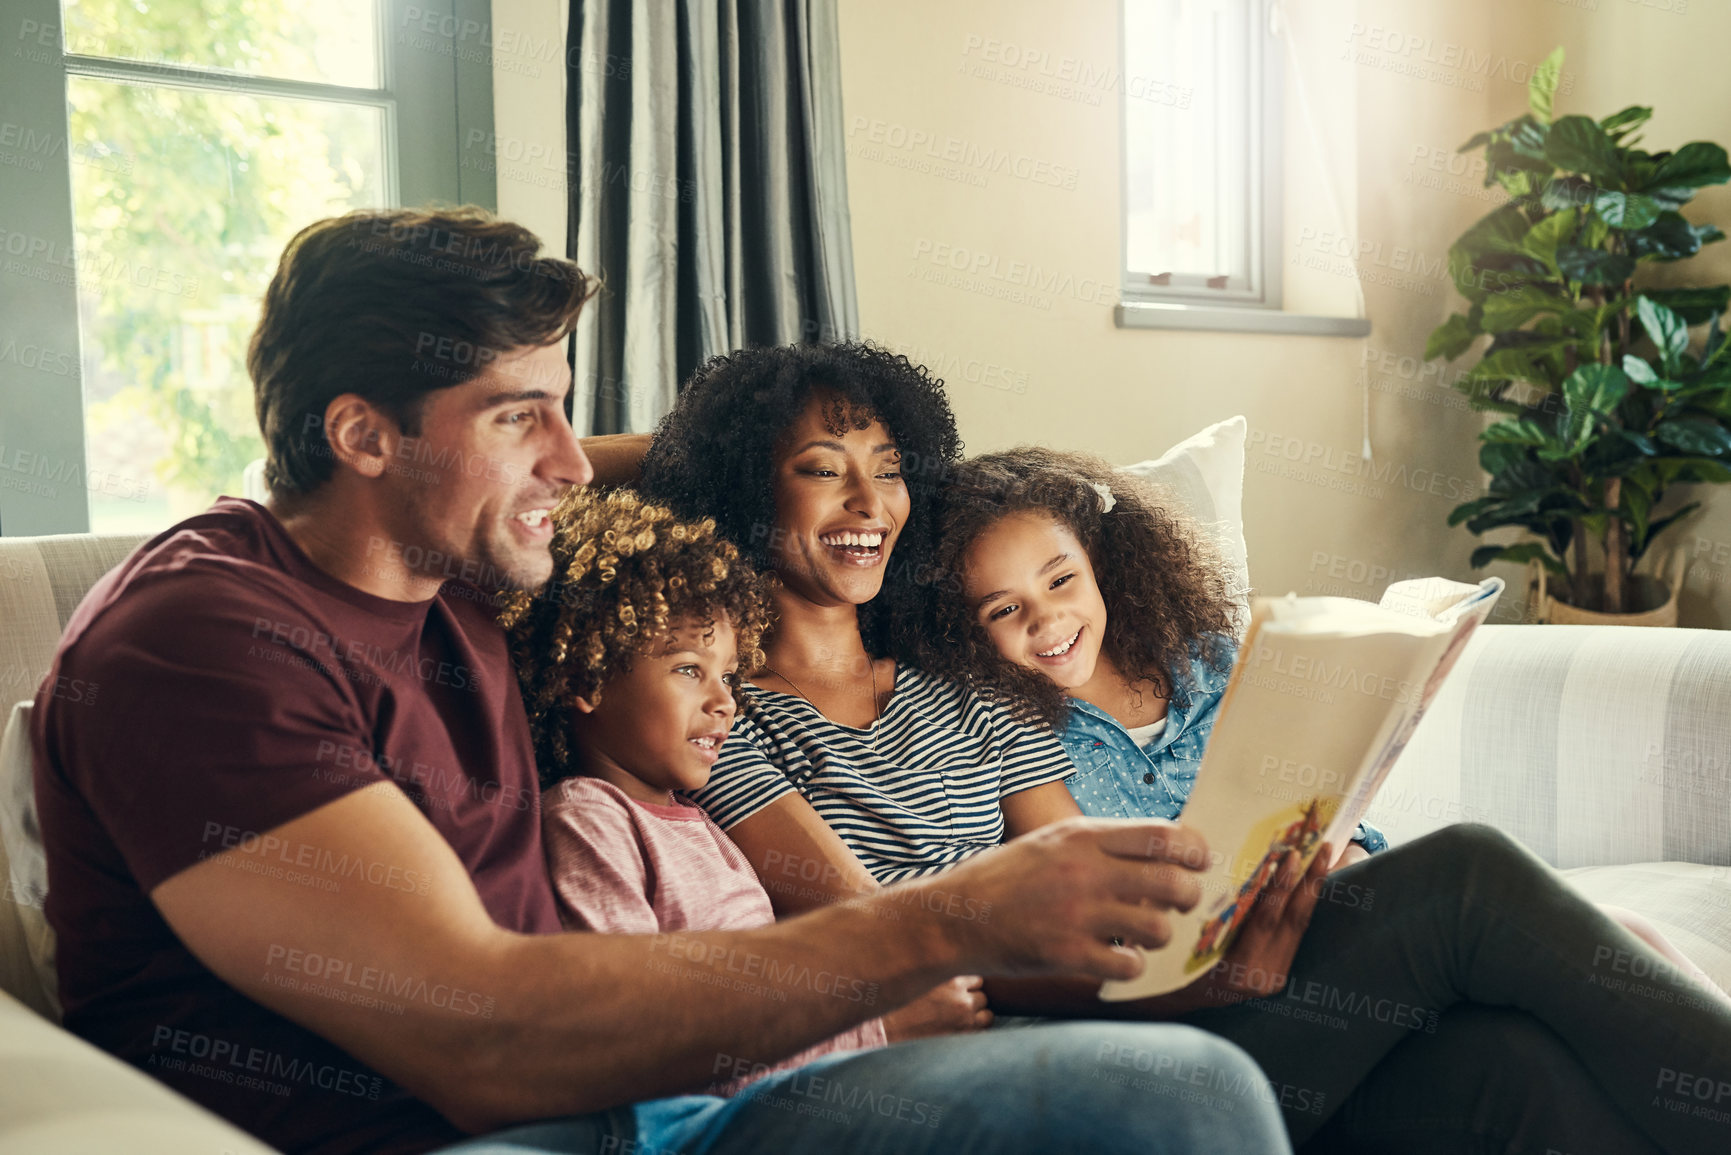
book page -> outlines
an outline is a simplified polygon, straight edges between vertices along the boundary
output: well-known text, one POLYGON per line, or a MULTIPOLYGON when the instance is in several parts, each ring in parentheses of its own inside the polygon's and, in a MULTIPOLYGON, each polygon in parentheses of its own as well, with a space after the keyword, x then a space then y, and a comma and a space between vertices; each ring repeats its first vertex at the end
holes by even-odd
MULTIPOLYGON (((1212 859, 1202 881, 1203 897, 1191 912, 1172 914, 1173 938, 1165 949, 1144 953, 1145 971, 1137 979, 1103 984, 1099 997, 1115 1001, 1165 993, 1193 982, 1224 955, 1256 899, 1289 850, 1297 850, 1306 867, 1325 840, 1343 846, 1367 799, 1363 784, 1391 763, 1428 694, 1433 696, 1464 630, 1460 626, 1404 604, 1385 607, 1347 598, 1258 599, 1191 796, 1179 820, 1206 838, 1212 859)), ((1487 599, 1481 587, 1461 585, 1409 603, 1489 610, 1501 581, 1487 599)))

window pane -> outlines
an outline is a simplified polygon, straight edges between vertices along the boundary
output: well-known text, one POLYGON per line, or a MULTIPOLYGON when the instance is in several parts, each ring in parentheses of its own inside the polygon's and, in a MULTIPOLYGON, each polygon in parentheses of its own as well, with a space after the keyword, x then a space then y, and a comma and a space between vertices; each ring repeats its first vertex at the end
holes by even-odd
POLYGON ((1250 289, 1253 220, 1250 16, 1251 0, 1125 0, 1126 251, 1128 267, 1133 274, 1228 278, 1233 289, 1250 289))
POLYGON ((74 76, 68 78, 69 122, 77 150, 109 162, 72 165, 75 235, 93 532, 157 529, 204 508, 221 493, 240 494, 243 466, 262 455, 244 358, 263 292, 287 241, 307 223, 357 207, 384 207, 384 112, 373 107, 127 84, 74 76))
POLYGON ((253 0, 62 0, 66 52, 222 70, 252 75, 369 88, 380 86, 375 0, 269 0, 263 4, 253 0))

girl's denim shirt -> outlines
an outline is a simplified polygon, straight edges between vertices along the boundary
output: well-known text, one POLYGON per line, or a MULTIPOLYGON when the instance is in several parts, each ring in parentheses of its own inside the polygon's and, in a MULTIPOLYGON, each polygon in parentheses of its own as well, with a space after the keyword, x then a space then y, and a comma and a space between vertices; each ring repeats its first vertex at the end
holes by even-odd
MULTIPOLYGON (((1137 745, 1123 726, 1104 711, 1084 700, 1071 698, 1065 727, 1059 736, 1077 771, 1064 782, 1083 813, 1093 817, 1177 819, 1190 793, 1227 685, 1234 652, 1229 645, 1223 657, 1225 673, 1214 670, 1194 656, 1186 679, 1174 679, 1174 693, 1169 704, 1165 730, 1146 751, 1137 745)), ((1352 840, 1373 854, 1387 848, 1387 839, 1372 825, 1360 822, 1352 840)))

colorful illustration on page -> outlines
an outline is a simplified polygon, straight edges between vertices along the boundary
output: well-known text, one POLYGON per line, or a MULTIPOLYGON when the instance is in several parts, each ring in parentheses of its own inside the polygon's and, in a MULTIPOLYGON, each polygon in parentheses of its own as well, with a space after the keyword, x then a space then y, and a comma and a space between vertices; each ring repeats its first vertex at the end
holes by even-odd
POLYGON ((1275 877, 1286 854, 1295 849, 1305 858, 1314 850, 1339 807, 1340 799, 1312 799, 1279 812, 1254 828, 1241 847, 1234 876, 1240 881, 1236 889, 1216 900, 1203 927, 1190 957, 1184 965, 1186 975, 1213 965, 1225 953, 1243 922, 1248 918, 1262 889, 1275 877))

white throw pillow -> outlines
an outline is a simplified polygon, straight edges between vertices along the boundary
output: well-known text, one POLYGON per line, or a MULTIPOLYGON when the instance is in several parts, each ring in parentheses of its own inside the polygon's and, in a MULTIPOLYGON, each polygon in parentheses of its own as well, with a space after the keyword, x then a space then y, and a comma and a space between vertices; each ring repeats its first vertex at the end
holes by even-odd
POLYGON ((1247 625, 1250 587, 1242 508, 1247 420, 1241 415, 1216 423, 1172 447, 1158 458, 1120 468, 1157 485, 1173 499, 1174 503, 1210 534, 1228 566, 1234 597, 1245 611, 1240 620, 1247 625))
MULTIPOLYGON (((35 805, 29 732, 32 702, 24 701, 13 705, 0 742, 0 841, 10 873, 0 900, 10 904, 23 932, 23 945, 46 1000, 58 1010, 53 933, 47 922, 43 907, 48 890, 46 857, 35 805)), ((16 951, 16 943, 4 942, 0 949, 16 951)))

